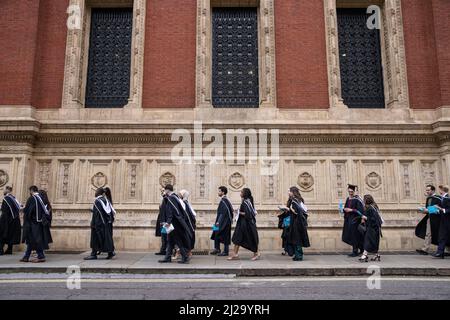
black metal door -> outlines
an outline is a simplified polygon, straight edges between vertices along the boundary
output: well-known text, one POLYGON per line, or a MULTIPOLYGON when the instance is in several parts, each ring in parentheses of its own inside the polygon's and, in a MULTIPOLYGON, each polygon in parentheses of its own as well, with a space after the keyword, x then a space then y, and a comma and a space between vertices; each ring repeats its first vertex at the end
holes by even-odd
POLYGON ((131 8, 122 8, 118 9, 92 9, 88 70, 86 89, 86 107, 91 108, 116 108, 125 106, 128 102, 130 89, 130 80, 131 50, 133 14, 131 8))
POLYGON ((213 26, 212 43, 213 47, 212 54, 212 98, 214 107, 231 108, 254 108, 259 107, 258 39, 257 8, 213 8, 212 21, 213 26))
POLYGON ((385 108, 385 102, 381 52, 380 31, 376 29, 371 30, 367 26, 367 21, 369 17, 366 13, 366 9, 337 9, 338 24, 342 96, 345 104, 351 108, 385 108))

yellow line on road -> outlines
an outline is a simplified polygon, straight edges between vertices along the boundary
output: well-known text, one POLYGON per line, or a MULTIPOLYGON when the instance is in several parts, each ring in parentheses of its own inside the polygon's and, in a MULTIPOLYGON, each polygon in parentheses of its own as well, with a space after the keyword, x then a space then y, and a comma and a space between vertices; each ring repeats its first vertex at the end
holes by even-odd
MULTIPOLYGON (((262 278, 254 279, 256 278, 243 278, 221 279, 190 279, 186 278, 174 279, 93 279, 81 279, 81 283, 234 283, 252 283, 275 282, 279 283, 288 282, 330 282, 363 281, 367 281, 368 277, 348 278, 337 277, 333 278, 270 278, 266 279, 262 278)), ((0 284, 29 283, 66 283, 68 279, 0 279, 0 284)), ((381 281, 388 281, 392 282, 396 281, 421 282, 450 282, 450 278, 444 278, 434 277, 426 278, 395 278, 381 277, 381 281)))

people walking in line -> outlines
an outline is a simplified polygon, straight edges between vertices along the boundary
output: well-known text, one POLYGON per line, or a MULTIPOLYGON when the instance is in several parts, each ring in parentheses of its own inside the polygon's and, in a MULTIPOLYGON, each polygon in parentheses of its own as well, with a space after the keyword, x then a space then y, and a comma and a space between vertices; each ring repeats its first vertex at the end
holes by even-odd
POLYGON ((293 186, 289 190, 289 199, 287 205, 289 209, 289 224, 286 229, 286 241, 288 248, 292 248, 294 253, 293 261, 303 261, 303 248, 311 247, 307 230, 308 226, 307 219, 308 219, 307 208, 298 188, 293 186))
POLYGON ((352 257, 357 257, 363 250, 363 238, 362 234, 358 231, 358 227, 361 222, 361 218, 364 213, 364 206, 363 201, 356 193, 358 186, 349 184, 348 187, 348 192, 349 196, 346 200, 344 207, 344 225, 342 235, 342 241, 352 246, 352 253, 347 256, 352 257))
POLYGON ((371 261, 381 261, 381 257, 379 254, 379 247, 380 239, 382 236, 381 227, 382 229, 383 220, 381 216, 379 208, 374 199, 371 195, 364 195, 364 203, 365 207, 364 214, 362 217, 362 222, 365 226, 361 228, 366 231, 364 231, 364 250, 363 254, 359 259, 360 262, 369 262, 370 254, 374 254, 374 257, 371 258, 371 261))
POLYGON ((242 203, 237 213, 237 218, 236 227, 232 239, 233 244, 235 245, 233 255, 228 258, 228 260, 235 260, 239 259, 239 248, 242 247, 250 251, 254 254, 251 260, 254 261, 259 260, 261 255, 258 250, 259 238, 256 223, 256 216, 257 212, 254 206, 254 200, 250 189, 244 188, 241 192, 242 203))
POLYGON ((217 214, 211 238, 214 242, 214 250, 209 254, 214 255, 222 256, 224 257, 229 255, 229 246, 231 243, 231 233, 233 217, 233 207, 230 201, 227 196, 228 190, 225 186, 218 187, 218 196, 220 197, 220 201, 217 210, 217 214), (223 252, 221 252, 220 245, 223 244, 224 246, 223 252))
POLYGON ((16 199, 12 193, 13 192, 13 188, 9 186, 6 186, 4 192, 4 197, 1 205, 0 228, 0 256, 4 254, 7 255, 13 255, 13 246, 19 244, 20 244, 22 228, 20 220, 20 215, 21 205, 16 199), (4 246, 7 245, 7 249, 8 250, 4 251, 4 246))
POLYGON ((193 226, 188 224, 186 221, 187 220, 185 210, 182 205, 183 201, 181 201, 175 193, 172 185, 165 185, 165 192, 167 197, 166 212, 166 220, 163 226, 167 233, 168 242, 165 259, 158 261, 161 263, 170 263, 172 260, 172 254, 175 244, 179 248, 182 259, 178 262, 185 264, 189 263, 188 251, 192 248, 192 245, 194 234, 193 226))
POLYGON ((26 244, 27 246, 24 256, 20 261, 23 262, 29 262, 31 254, 33 250, 37 252, 37 258, 31 261, 35 263, 41 263, 46 261, 44 250, 49 250, 49 244, 52 243, 52 239, 50 231, 51 215, 49 208, 51 211, 51 206, 49 207, 49 201, 45 204, 36 186, 31 186, 29 189, 30 195, 23 210, 24 212, 23 235, 22 242, 26 244))
MULTIPOLYGON (((442 203, 442 197, 436 194, 436 188, 432 185, 427 185, 425 191, 426 199, 425 206, 419 210, 426 216, 420 221, 415 230, 415 235, 419 238, 424 239, 424 243, 421 249, 416 249, 417 253, 424 255, 428 255, 432 244, 437 246, 439 243, 439 232, 441 217, 437 208, 442 203)), ((443 186, 439 187, 443 188, 443 186)), ((442 188, 441 192, 443 192, 442 188)))
POLYGON ((115 250, 113 238, 113 225, 116 212, 112 204, 112 200, 111 191, 103 188, 98 188, 95 193, 95 199, 91 210, 92 214, 91 225, 91 236, 90 245, 92 250, 90 256, 86 257, 85 260, 96 260, 98 255, 104 252, 109 254, 106 259, 112 259, 115 255, 115 250))

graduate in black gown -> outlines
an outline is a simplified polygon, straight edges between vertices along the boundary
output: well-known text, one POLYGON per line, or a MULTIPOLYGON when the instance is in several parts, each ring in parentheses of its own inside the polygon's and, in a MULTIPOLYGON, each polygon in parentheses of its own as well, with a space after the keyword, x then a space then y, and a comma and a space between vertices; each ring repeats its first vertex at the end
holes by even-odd
POLYGON ((217 230, 212 232, 211 240, 214 240, 214 250, 209 254, 213 255, 224 256, 229 256, 229 246, 231 243, 231 233, 233 217, 234 210, 232 205, 230 201, 227 196, 228 190, 225 186, 218 187, 218 196, 220 197, 220 201, 217 210, 217 214, 215 222, 215 227, 217 230), (220 244, 224 244, 224 249, 222 253, 220 248, 220 244))
POLYGON ((427 197, 422 213, 424 214, 424 218, 420 221, 415 230, 415 235, 419 238, 424 239, 424 246, 420 249, 416 250, 419 254, 428 255, 428 251, 430 250, 431 244, 435 245, 439 245, 439 230, 441 218, 441 214, 430 214, 428 210, 429 207, 440 206, 442 199, 440 196, 435 193, 436 189, 433 185, 427 185, 426 188, 425 193, 427 197))
POLYGON ((306 206, 304 205, 304 201, 300 193, 300 190, 296 187, 291 187, 289 191, 289 199, 288 204, 290 221, 286 231, 286 241, 288 246, 294 249, 294 254, 293 261, 303 261, 303 248, 307 248, 310 247, 310 243, 308 234, 307 229, 308 225, 307 221, 308 215, 306 206))
POLYGON ((252 260, 253 261, 259 260, 261 255, 258 251, 259 240, 256 222, 256 215, 257 213, 254 206, 254 201, 250 189, 244 188, 241 192, 242 203, 238 212, 237 213, 237 221, 234 233, 232 239, 233 244, 235 245, 234 250, 234 254, 227 259, 230 260, 235 260, 239 259, 238 252, 239 254, 239 248, 242 247, 254 253, 252 260))
POLYGON ((6 254, 9 255, 13 254, 13 245, 20 244, 22 230, 19 212, 20 214, 21 205, 12 194, 13 189, 9 186, 6 186, 4 192, 4 198, 2 202, 1 208, 0 225, 0 255, 6 254), (3 251, 5 245, 7 245, 7 250, 3 251))
POLYGON ((109 254, 106 259, 112 259, 115 255, 114 249, 115 250, 113 238, 113 225, 116 212, 112 205, 112 199, 110 189, 108 192, 103 188, 98 188, 95 193, 95 198, 93 206, 91 210, 92 214, 91 225, 91 233, 90 246, 92 250, 90 256, 83 258, 86 260, 96 260, 98 255, 105 252, 109 254))
MULTIPOLYGON (((295 256, 294 255, 294 248, 289 244, 287 240, 288 230, 289 225, 288 220, 290 223, 290 211, 288 207, 280 207, 279 208, 281 212, 278 216, 278 228, 282 230, 282 234, 281 235, 283 252, 282 254, 283 256, 288 255, 291 257, 295 256)), ((290 203, 288 200, 287 206, 289 207, 290 203)))
POLYGON ((441 214, 441 218, 439 232, 439 242, 438 246, 437 251, 432 257, 438 258, 445 259, 445 250, 446 246, 450 246, 450 197, 448 193, 450 188, 447 186, 442 187, 444 193, 442 196, 442 200, 439 209, 441 214))
POLYGON ((193 236, 192 235, 191 246, 188 251, 188 256, 190 257, 192 256, 192 252, 190 252, 194 249, 195 245, 195 241, 196 219, 196 213, 191 204, 189 200, 190 193, 186 190, 185 191, 184 189, 179 192, 179 196, 182 201, 183 208, 185 209, 186 217, 186 223, 191 227, 193 236))
POLYGON ((49 249, 49 245, 52 241, 50 230, 51 214, 47 208, 49 203, 45 204, 36 186, 29 187, 30 195, 24 208, 24 217, 22 242, 28 246, 23 257, 20 261, 23 262, 29 262, 32 251, 35 250, 37 254, 37 259, 33 259, 32 262, 39 263, 46 261, 44 251, 49 249))
POLYGON ((172 259, 172 253, 175 245, 179 248, 182 259, 178 262, 185 264, 189 263, 188 251, 192 248, 192 245, 194 234, 193 226, 187 222, 186 213, 181 203, 183 201, 172 191, 174 190, 172 185, 165 185, 165 192, 167 197, 166 212, 166 220, 164 223, 164 228, 170 230, 170 226, 174 229, 167 235, 168 239, 168 243, 166 251, 166 255, 164 259, 159 261, 161 263, 170 263, 172 259))
POLYGON ((365 210, 363 215, 362 220, 366 228, 364 235, 364 250, 363 254, 359 259, 360 262, 368 262, 369 258, 369 254, 374 254, 374 257, 371 258, 371 261, 381 261, 381 256, 378 254, 379 250, 379 245, 382 234, 381 230, 383 222, 380 212, 379 208, 374 199, 371 195, 365 195, 364 200, 365 210))
POLYGON ((155 234, 156 237, 161 237, 161 246, 159 252, 155 253, 155 255, 166 255, 167 243, 167 234, 161 232, 161 230, 166 220, 166 219, 167 198, 163 188, 162 189, 161 192, 161 197, 162 197, 160 206, 159 207, 159 213, 157 218, 155 234))
POLYGON ((342 235, 342 241, 352 246, 353 251, 348 257, 356 257, 359 255, 358 250, 362 253, 363 249, 363 238, 362 234, 358 231, 358 227, 361 222, 361 218, 364 213, 364 207, 363 200, 356 194, 357 186, 349 184, 348 189, 349 196, 346 200, 344 207, 344 225, 342 235))

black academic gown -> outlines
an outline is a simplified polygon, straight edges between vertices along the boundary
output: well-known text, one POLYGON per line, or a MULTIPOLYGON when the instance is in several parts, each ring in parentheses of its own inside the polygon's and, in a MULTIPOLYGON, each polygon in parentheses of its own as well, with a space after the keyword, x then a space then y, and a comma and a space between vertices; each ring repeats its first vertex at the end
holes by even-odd
POLYGON ((218 223, 219 231, 213 231, 211 236, 211 240, 217 240, 221 243, 227 245, 231 245, 231 234, 233 214, 233 209, 232 205, 230 201, 227 197, 222 197, 217 210, 217 214, 215 222, 216 226, 218 223))
POLYGON ((347 198, 344 208, 349 208, 353 211, 349 213, 345 213, 344 218, 344 225, 342 235, 342 241, 356 248, 361 249, 363 248, 363 235, 358 231, 358 227, 361 221, 361 216, 356 212, 358 211, 362 214, 364 214, 364 206, 362 201, 358 196, 353 198, 347 198))
POLYGON ((382 220, 377 209, 370 205, 366 210, 364 214, 367 218, 366 225, 366 232, 364 235, 364 250, 370 253, 378 253, 381 234, 382 220))
POLYGON ((24 216, 23 231, 22 242, 32 247, 31 250, 49 250, 49 244, 52 243, 50 228, 51 215, 47 214, 41 198, 36 195, 32 195, 27 201, 24 210, 24 216))
POLYGON ((306 213, 297 200, 292 200, 289 212, 290 218, 290 224, 286 231, 287 235, 286 239, 288 244, 292 246, 298 246, 307 248, 310 247, 310 243, 308 234, 307 229, 307 215, 306 213))
MULTIPOLYGON (((415 230, 415 235, 421 239, 425 239, 427 227, 428 219, 430 219, 431 230, 432 238, 432 244, 438 245, 439 241, 439 232, 441 217, 441 215, 437 214, 425 214, 424 218, 420 221, 415 230)), ((440 196, 434 195, 426 198, 425 208, 436 205, 440 206, 442 199, 440 196)))
POLYGON ((1 208, 0 225, 0 245, 4 244, 13 245, 20 244, 22 230, 19 213, 20 211, 20 207, 12 195, 6 195, 2 202, 1 208))
POLYGON ((187 200, 183 200, 184 203, 186 208, 185 213, 186 211, 186 222, 188 226, 192 226, 192 235, 191 246, 190 250, 193 250, 195 246, 195 238, 196 222, 196 218, 194 214, 191 206, 187 200))
POLYGON ((187 218, 187 214, 183 208, 178 197, 174 193, 167 198, 166 217, 167 223, 173 225, 174 229, 168 236, 168 240, 173 244, 175 244, 179 247, 187 250, 191 250, 193 248, 194 232, 193 226, 189 223, 187 218))
POLYGON ((94 204, 92 209, 91 230, 91 236, 90 245, 93 252, 104 252, 109 253, 114 252, 113 229, 114 216, 113 212, 108 214, 103 208, 102 204, 107 205, 107 201, 104 197, 100 197, 94 200, 94 204))
POLYGON ((166 222, 167 218, 166 218, 167 198, 168 197, 164 196, 160 205, 159 209, 159 213, 157 219, 155 232, 155 236, 157 237, 161 237, 161 223, 162 223, 166 222))
POLYGON ((256 223, 255 210, 249 200, 244 200, 240 207, 239 212, 246 213, 243 215, 239 215, 239 216, 232 239, 232 242, 236 245, 240 246, 254 253, 258 252, 258 248, 259 240, 256 223))
POLYGON ((439 231, 439 245, 440 245, 445 242, 445 246, 450 247, 450 197, 447 193, 442 199, 442 201, 440 207, 443 209, 445 209, 445 213, 442 213, 439 231))

